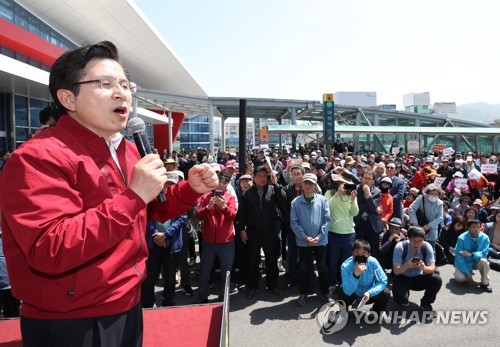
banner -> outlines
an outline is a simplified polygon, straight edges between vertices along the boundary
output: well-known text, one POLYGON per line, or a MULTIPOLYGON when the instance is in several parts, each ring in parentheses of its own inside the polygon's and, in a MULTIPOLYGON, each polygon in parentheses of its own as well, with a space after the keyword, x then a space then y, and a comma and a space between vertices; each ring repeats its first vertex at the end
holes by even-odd
POLYGON ((435 184, 442 185, 446 179, 445 177, 436 177, 434 181, 435 184))
POLYGON ((269 135, 267 131, 265 129, 261 128, 259 134, 259 139, 261 144, 267 144, 269 141, 269 135))
POLYGON ((410 140, 408 141, 407 142, 407 150, 409 154, 419 154, 420 152, 420 145, 419 141, 414 140, 410 140))
POLYGON ((463 188, 467 187, 467 183, 468 179, 464 178, 458 178, 454 179, 455 188, 463 188))
POLYGON ((486 174, 491 174, 489 173, 496 174, 497 172, 497 164, 482 164, 481 167, 481 173, 486 174))
POLYGON ((447 147, 445 145, 441 144, 435 144, 434 147, 434 152, 445 151, 443 150, 447 147))
POLYGON ((445 157, 449 157, 453 155, 455 151, 454 152, 453 148, 449 147, 443 150, 443 154, 445 157))

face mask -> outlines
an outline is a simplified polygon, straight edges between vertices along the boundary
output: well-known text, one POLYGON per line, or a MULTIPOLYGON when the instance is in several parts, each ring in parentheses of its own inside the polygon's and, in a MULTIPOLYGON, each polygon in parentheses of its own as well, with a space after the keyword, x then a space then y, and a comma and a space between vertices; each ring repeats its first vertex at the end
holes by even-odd
POLYGON ((456 170, 457 169, 460 169, 461 166, 459 165, 455 165, 456 170))
POLYGON ((389 189, 390 188, 381 188, 381 192, 384 193, 388 193, 389 189))
POLYGON ((433 203, 438 201, 438 197, 436 196, 429 196, 428 198, 430 202, 434 202, 433 203))

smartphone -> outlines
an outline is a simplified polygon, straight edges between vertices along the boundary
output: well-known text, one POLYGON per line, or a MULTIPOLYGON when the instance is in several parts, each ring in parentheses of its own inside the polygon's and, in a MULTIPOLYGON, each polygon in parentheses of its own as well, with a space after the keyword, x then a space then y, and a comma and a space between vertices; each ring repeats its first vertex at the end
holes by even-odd
POLYGON ((359 298, 355 300, 352 305, 351 304, 352 309, 359 309, 363 307, 365 304, 366 302, 363 298, 359 298))
POLYGON ((354 256, 354 258, 355 262, 361 264, 361 263, 365 263, 366 265, 367 261, 367 257, 365 256, 354 256))
POLYGON ((222 191, 218 190, 215 190, 214 192, 214 196, 217 197, 222 197, 222 191))
POLYGON ((420 262, 421 258, 419 257, 413 257, 412 260, 413 264, 414 262, 415 264, 420 262))

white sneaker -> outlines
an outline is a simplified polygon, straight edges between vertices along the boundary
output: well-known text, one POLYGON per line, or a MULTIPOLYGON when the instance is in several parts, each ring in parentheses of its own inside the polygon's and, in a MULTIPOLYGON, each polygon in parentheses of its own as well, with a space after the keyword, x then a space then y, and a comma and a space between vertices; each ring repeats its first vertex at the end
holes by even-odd
POLYGON ((283 265, 283 262, 281 256, 278 260, 278 268, 279 272, 284 272, 286 271, 283 265))
POLYGON ((384 310, 380 315, 379 318, 379 323, 381 319, 385 324, 390 324, 392 322, 391 317, 390 318, 384 310))

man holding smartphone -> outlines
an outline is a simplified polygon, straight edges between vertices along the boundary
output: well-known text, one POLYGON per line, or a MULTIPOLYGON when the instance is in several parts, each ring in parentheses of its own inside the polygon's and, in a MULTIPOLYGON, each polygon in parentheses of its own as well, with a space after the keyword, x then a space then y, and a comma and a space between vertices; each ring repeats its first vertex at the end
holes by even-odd
POLYGON ((384 313, 390 298, 390 292, 387 286, 388 281, 387 276, 376 258, 370 256, 371 246, 366 240, 356 240, 353 245, 352 250, 352 256, 345 261, 341 266, 342 286, 340 293, 340 299, 344 301, 347 305, 352 305, 352 309, 358 309, 367 304, 373 303, 372 311, 377 313, 379 316, 384 313))
POLYGON ((440 289, 442 284, 442 280, 438 272, 436 272, 434 252, 432 246, 426 241, 424 241, 425 233, 424 228, 417 226, 411 226, 408 230, 408 235, 409 241, 403 241, 398 243, 394 249, 393 262, 393 272, 396 276, 394 280, 392 288, 394 299, 399 305, 406 306, 410 305, 408 299, 410 290, 425 291, 424 295, 421 300, 420 309, 425 312, 425 311, 434 313, 432 306, 440 289))

